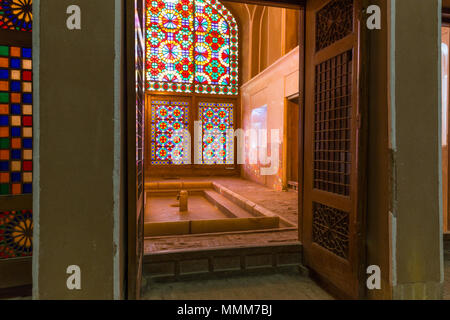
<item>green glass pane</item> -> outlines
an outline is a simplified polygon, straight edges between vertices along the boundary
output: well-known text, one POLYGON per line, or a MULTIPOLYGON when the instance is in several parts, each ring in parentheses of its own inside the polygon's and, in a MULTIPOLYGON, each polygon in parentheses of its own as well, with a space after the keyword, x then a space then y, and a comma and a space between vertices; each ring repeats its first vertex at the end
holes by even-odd
POLYGON ((9 93, 7 92, 0 92, 0 103, 9 103, 9 93))
POLYGON ((9 194, 9 184, 0 184, 0 195, 5 195, 9 194))
POLYGON ((0 138, 0 149, 9 149, 10 147, 10 139, 8 138, 0 138))
POLYGON ((9 56, 9 47, 7 46, 0 46, 0 56, 9 56))

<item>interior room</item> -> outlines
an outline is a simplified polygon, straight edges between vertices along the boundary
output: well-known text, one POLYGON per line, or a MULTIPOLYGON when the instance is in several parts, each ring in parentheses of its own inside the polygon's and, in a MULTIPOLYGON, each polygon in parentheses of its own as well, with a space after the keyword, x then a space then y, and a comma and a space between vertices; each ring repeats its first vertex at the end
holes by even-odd
POLYGON ((62 1, 0 0, 0 298, 25 296, 37 299, 312 299, 441 299, 449 260, 443 258, 442 232, 449 231, 448 139, 449 9, 449 0, 371 1, 371 11, 363 0, 116 0, 110 2, 81 0, 75 4, 62 1), (66 285, 76 267, 80 267, 82 290, 66 285), (379 288, 367 287, 368 271, 376 269, 379 288))
POLYGON ((145 253, 151 253, 178 250, 298 242, 299 134, 299 114, 300 10, 230 2, 206 1, 175 1, 155 1, 146 8, 146 39, 145 154, 145 215, 144 219, 145 253))

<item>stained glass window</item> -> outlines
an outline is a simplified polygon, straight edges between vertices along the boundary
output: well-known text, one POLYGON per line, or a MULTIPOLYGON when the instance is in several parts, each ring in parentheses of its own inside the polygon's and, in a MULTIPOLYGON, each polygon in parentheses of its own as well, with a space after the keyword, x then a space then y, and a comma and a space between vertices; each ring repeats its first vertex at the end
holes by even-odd
POLYGON ((27 48, 10 46, 0 46, 0 195, 9 195, 28 194, 32 192, 32 134, 32 71, 31 48, 27 48))
POLYGON ((236 21, 229 11, 218 1, 214 0, 147 0, 146 31, 146 89, 152 91, 163 91, 193 93, 192 92, 236 95, 238 91, 238 29, 236 21))
POLYGON ((0 29, 14 30, 21 31, 32 31, 32 0, 0 0, 0 29))
POLYGON ((0 259, 5 259, 32 256, 32 241, 33 229, 32 214, 30 210, 23 210, 19 211, 0 211, 0 259))
POLYGON ((184 101, 157 100, 159 101, 152 101, 151 124, 151 165, 158 165, 181 164, 186 163, 185 159, 190 157, 189 152, 190 142, 186 134, 188 129, 189 103, 184 101))
POLYGON ((203 156, 203 164, 234 164, 234 137, 233 128, 233 104, 229 103, 211 103, 201 102, 199 105, 199 114, 201 115, 203 142, 202 150, 203 156))

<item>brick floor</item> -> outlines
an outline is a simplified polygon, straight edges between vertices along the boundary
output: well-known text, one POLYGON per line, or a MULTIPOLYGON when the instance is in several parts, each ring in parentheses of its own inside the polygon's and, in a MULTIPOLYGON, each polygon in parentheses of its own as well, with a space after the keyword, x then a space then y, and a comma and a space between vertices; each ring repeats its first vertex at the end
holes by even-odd
POLYGON ((321 288, 309 278, 296 273, 281 273, 279 274, 235 277, 223 279, 205 280, 199 280, 165 283, 150 283, 149 288, 142 298, 145 300, 176 300, 180 299, 193 300, 297 300, 330 300, 334 298, 321 288))

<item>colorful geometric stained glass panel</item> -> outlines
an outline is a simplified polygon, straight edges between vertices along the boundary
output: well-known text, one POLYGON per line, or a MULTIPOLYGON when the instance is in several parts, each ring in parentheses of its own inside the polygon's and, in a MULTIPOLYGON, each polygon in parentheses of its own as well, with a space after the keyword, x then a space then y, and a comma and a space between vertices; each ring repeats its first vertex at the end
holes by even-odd
POLYGON ((14 30, 21 31, 32 31, 32 0, 0 0, 0 29, 14 30))
POLYGON ((238 30, 236 21, 228 10, 217 0, 147 0, 146 31, 146 89, 152 91, 187 92, 226 94, 234 95, 238 93, 238 30))
POLYGON ((191 85, 194 71, 193 56, 193 36, 192 32, 193 14, 193 4, 192 0, 158 0, 154 1, 147 1, 146 32, 146 56, 147 90, 164 91, 187 92, 191 91, 191 85))
POLYGON ((24 210, 20 211, 0 211, 0 259, 5 259, 32 256, 32 243, 33 229, 32 212, 29 210, 24 210))
POLYGON ((190 141, 186 136, 188 128, 189 107, 189 103, 184 101, 152 101, 151 122, 151 165, 187 164, 190 160, 189 145, 190 141))
POLYGON ((32 102, 31 61, 32 53, 30 48, 26 48, 10 46, 0 46, 0 58, 3 63, 0 69, 0 195, 9 195, 30 194, 32 191, 32 149, 33 145, 32 118, 32 102))
POLYGON ((194 29, 195 35, 195 49, 194 53, 195 63, 195 89, 197 93, 233 94, 237 94, 238 77, 237 72, 237 25, 234 19, 224 6, 217 1, 195 0, 195 7, 194 29))
POLYGON ((229 103, 209 103, 201 102, 199 105, 199 114, 201 115, 203 142, 202 148, 203 164, 234 164, 234 142, 233 121, 233 104, 229 103))

